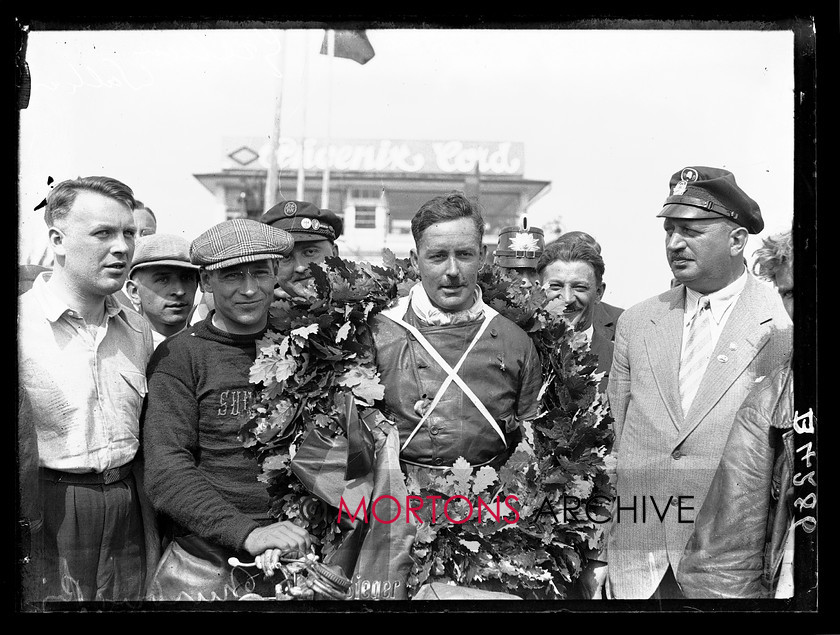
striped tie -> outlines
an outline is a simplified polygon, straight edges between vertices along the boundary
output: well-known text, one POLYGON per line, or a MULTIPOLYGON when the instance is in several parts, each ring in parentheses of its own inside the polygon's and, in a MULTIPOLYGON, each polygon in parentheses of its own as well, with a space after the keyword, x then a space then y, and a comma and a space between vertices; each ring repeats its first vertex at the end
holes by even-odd
POLYGON ((698 307, 690 325, 687 339, 681 359, 679 379, 681 403, 684 415, 688 412, 690 406, 695 396, 712 352, 713 345, 711 331, 709 300, 708 296, 701 296, 698 301, 698 307))

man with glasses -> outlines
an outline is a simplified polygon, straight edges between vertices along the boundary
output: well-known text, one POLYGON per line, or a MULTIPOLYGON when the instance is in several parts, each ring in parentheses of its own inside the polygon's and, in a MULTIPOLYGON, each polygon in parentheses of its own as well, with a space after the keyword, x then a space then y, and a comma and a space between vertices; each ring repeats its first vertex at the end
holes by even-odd
POLYGON ((213 293, 216 307, 204 320, 161 343, 149 363, 149 397, 143 420, 143 449, 146 456, 149 497, 168 525, 168 544, 149 589, 149 598, 170 600, 235 599, 249 592, 273 595, 273 589, 260 589, 266 582, 262 575, 239 578, 227 563, 232 555, 244 561, 257 559, 259 568, 272 568, 283 552, 306 552, 312 544, 308 532, 288 521, 275 522, 268 515, 270 504, 266 485, 257 479, 260 470, 256 459, 245 454, 237 433, 247 417, 256 386, 249 382, 249 372, 257 354, 256 344, 265 332, 277 274, 277 258, 291 253, 294 242, 290 233, 253 220, 236 219, 217 224, 195 239, 190 247, 190 262, 199 266, 202 286, 213 293))

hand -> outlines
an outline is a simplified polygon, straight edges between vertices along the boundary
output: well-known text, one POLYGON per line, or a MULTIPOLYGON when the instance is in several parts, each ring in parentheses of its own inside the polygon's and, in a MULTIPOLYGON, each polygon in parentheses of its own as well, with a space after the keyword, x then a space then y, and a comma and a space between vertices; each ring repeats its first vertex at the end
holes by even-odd
POLYGON ((284 552, 280 549, 269 549, 264 552, 255 558, 256 567, 264 572, 265 576, 270 578, 274 575, 274 571, 278 564, 284 552))
POLYGON ((310 302, 317 294, 314 278, 308 277, 301 280, 294 280, 287 283, 287 289, 290 293, 295 301, 300 302, 310 302))
POLYGON ((289 521, 280 521, 270 525, 253 530, 246 539, 244 545, 245 550, 253 556, 262 556, 257 560, 258 565, 275 563, 281 555, 292 552, 297 552, 304 554, 308 552, 313 542, 313 537, 304 529, 289 521))
POLYGON ((304 281, 286 282, 286 289, 280 286, 275 287, 273 294, 274 300, 284 300, 296 304, 303 304, 308 303, 316 296, 316 292, 313 278, 308 278, 304 281))

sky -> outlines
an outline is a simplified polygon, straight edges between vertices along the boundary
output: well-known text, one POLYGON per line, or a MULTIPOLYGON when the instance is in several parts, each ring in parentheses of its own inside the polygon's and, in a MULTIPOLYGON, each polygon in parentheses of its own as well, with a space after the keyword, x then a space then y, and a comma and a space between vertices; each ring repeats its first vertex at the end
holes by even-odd
POLYGON ((158 216, 158 232, 181 234, 190 240, 224 218, 224 209, 193 174, 219 171, 223 165, 222 138, 272 136, 276 97, 282 95, 280 135, 297 138, 507 141, 524 144, 524 178, 551 181, 550 190, 529 209, 529 225, 544 226, 557 221, 564 230, 584 230, 600 241, 605 262, 606 302, 626 308, 668 288, 671 277, 665 257, 662 219, 655 218, 669 192, 670 175, 689 165, 721 167, 733 171, 738 183, 760 206, 766 230, 749 238, 747 260, 765 236, 789 229, 793 218, 794 144, 794 37, 790 30, 717 30, 596 28, 579 30, 556 27, 539 29, 370 29, 366 32, 376 54, 366 65, 320 55, 322 29, 32 30, 26 52, 32 78, 30 105, 19 113, 19 263, 37 259, 47 245, 42 210, 32 211, 48 192, 47 181, 101 173, 124 181, 158 216))

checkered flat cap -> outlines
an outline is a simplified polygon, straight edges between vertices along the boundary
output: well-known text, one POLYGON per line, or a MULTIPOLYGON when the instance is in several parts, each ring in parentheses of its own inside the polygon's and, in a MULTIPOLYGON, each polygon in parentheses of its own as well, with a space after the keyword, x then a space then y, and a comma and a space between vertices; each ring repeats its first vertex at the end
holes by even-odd
POLYGON ((275 258, 291 254, 294 244, 294 239, 290 233, 258 221, 249 219, 232 219, 215 225, 196 238, 190 246, 190 261, 208 270, 220 269, 242 263, 275 258))

